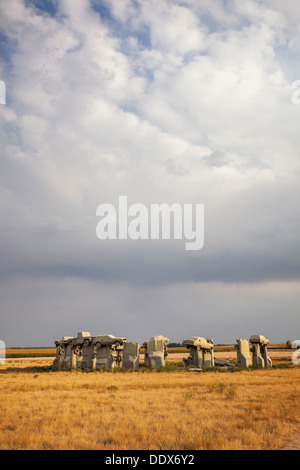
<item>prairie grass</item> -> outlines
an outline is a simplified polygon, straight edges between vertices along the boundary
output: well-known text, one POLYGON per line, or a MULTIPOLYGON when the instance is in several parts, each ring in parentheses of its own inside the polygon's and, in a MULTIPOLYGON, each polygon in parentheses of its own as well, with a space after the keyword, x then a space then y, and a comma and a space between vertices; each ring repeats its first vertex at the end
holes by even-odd
POLYGON ((292 367, 287 369, 249 370, 236 373, 222 372, 200 373, 174 369, 160 373, 156 371, 116 372, 51 371, 49 366, 27 361, 25 369, 16 364, 12 367, 2 366, 0 370, 0 449, 104 449, 117 450, 132 449, 159 450, 234 449, 238 450, 267 449, 281 449, 300 425, 300 367, 292 367))
POLYGON ((9 358, 22 358, 28 357, 26 358, 35 357, 55 357, 56 352, 56 348, 7 348, 6 351, 6 357, 9 358))

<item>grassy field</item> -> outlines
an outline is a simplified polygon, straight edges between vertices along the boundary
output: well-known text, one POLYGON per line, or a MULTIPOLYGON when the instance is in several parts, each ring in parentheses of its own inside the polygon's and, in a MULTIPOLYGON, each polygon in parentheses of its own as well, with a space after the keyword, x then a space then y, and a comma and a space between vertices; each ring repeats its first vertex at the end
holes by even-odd
POLYGON ((56 348, 7 348, 6 351, 6 357, 9 358, 36 357, 54 357, 56 353, 56 348))
POLYGON ((104 449, 119 450, 124 449, 169 450, 226 449, 280 449, 300 426, 300 366, 263 370, 244 370, 233 373, 228 371, 193 372, 169 363, 169 370, 153 371, 142 367, 137 371, 98 371, 94 372, 74 371, 51 371, 51 360, 12 361, 0 367, 0 387, 1 391, 0 414, 0 449, 104 449))

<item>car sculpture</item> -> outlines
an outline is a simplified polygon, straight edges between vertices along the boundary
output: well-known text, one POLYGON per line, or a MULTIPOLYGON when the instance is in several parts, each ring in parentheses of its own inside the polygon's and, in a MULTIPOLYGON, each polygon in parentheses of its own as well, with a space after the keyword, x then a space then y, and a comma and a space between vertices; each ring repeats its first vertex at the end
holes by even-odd
POLYGON ((113 345, 117 348, 123 345, 127 342, 127 339, 123 337, 116 337, 113 335, 109 334, 107 335, 102 335, 96 336, 93 340, 93 344, 98 348, 99 348, 103 346, 113 346, 113 345))
POLYGON ((189 349, 192 347, 196 347, 198 349, 213 349, 214 345, 212 340, 200 337, 193 336, 191 337, 183 340, 182 345, 189 349))

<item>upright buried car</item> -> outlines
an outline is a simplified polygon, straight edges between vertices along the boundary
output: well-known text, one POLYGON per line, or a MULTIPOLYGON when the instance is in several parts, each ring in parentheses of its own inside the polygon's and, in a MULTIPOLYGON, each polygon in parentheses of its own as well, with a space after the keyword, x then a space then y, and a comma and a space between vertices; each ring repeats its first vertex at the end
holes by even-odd
POLYGON ((93 340, 93 345, 95 349, 95 359, 94 368, 111 368, 120 367, 122 362, 123 352, 123 347, 127 340, 126 338, 120 337, 116 337, 112 335, 97 335, 93 340))

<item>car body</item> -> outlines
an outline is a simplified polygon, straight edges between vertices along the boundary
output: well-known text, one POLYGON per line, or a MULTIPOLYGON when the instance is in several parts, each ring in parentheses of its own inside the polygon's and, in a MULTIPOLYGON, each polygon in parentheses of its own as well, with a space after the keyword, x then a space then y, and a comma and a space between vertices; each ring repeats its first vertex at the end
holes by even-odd
POLYGON ((213 341, 205 338, 201 337, 192 336, 192 337, 183 340, 182 344, 188 348, 188 349, 192 347, 198 347, 204 349, 213 349, 213 341))
POLYGON ((269 340, 267 339, 262 335, 252 335, 249 340, 249 342, 253 344, 258 343, 262 345, 269 345, 269 340))
POLYGON ((102 346, 110 345, 114 345, 117 347, 121 346, 128 341, 127 340, 127 339, 123 337, 116 337, 113 335, 110 334, 106 335, 100 335, 96 336, 93 340, 93 344, 97 346, 98 348, 102 346))
POLYGON ((61 340, 57 340, 53 343, 55 343, 56 347, 66 345, 72 340, 76 339, 75 338, 70 336, 65 336, 60 339, 61 340))

